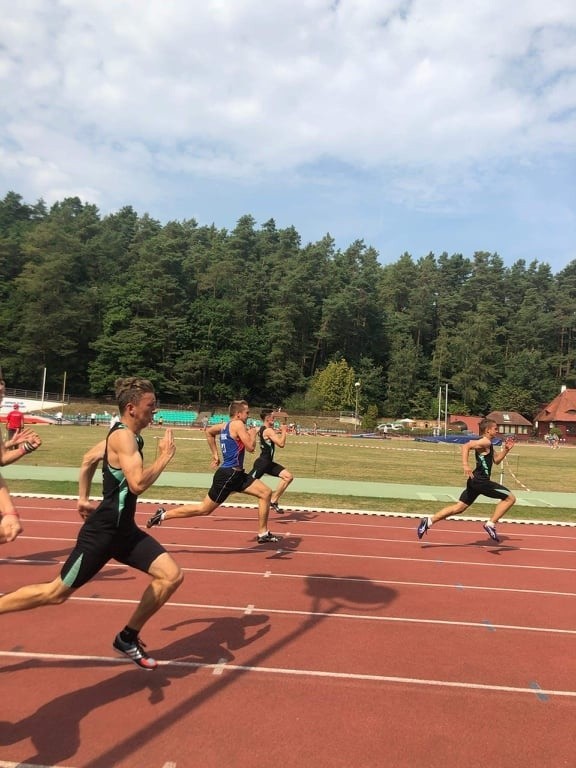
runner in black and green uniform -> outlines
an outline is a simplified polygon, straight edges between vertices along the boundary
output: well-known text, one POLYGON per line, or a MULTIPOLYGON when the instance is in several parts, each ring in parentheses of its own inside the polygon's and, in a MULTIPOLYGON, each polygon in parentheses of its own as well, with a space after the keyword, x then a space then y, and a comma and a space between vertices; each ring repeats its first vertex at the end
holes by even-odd
POLYGON ((293 479, 293 475, 282 465, 274 461, 275 447, 284 448, 286 442, 287 426, 282 424, 279 435, 275 428, 273 411, 268 409, 261 412, 261 418, 264 423, 258 431, 261 454, 256 460, 250 473, 255 479, 260 479, 266 474, 279 478, 280 482, 272 495, 270 506, 276 513, 284 513, 279 504, 279 499, 293 479))
POLYGON ((0 614, 62 603, 78 588, 90 580, 111 558, 148 573, 152 580, 124 629, 116 635, 112 646, 142 668, 152 670, 158 663, 147 655, 139 638, 139 632, 147 621, 166 601, 182 582, 182 573, 178 565, 156 540, 138 528, 134 520, 137 497, 154 483, 175 453, 174 439, 170 429, 158 443, 158 457, 148 468, 143 467, 141 430, 152 422, 156 401, 152 384, 145 379, 129 378, 116 381, 116 392, 121 419, 109 433, 105 441, 99 443, 85 455, 80 472, 78 508, 85 520, 74 548, 57 578, 48 583, 23 587, 0 597, 0 614), (97 506, 89 502, 90 483, 99 461, 103 459, 103 499, 97 506))
POLYGON ((492 441, 498 434, 498 426, 493 420, 485 419, 479 425, 481 436, 478 440, 472 440, 462 446, 462 456, 464 473, 467 477, 467 484, 457 503, 443 508, 432 516, 422 519, 416 531, 420 540, 433 524, 450 516, 461 513, 474 503, 478 496, 482 495, 499 500, 490 519, 484 523, 483 528, 494 541, 500 541, 496 531, 496 523, 512 506, 517 499, 508 488, 490 479, 493 464, 499 464, 506 456, 515 444, 512 438, 505 439, 503 451, 495 455, 492 441), (474 470, 470 470, 468 457, 471 450, 475 452, 476 464, 474 470))

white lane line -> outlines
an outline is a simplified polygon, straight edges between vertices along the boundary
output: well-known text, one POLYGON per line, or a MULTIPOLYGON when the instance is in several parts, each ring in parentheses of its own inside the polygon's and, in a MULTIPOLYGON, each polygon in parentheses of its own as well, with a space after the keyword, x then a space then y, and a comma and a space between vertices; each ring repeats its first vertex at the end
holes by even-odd
MULTIPOLYGON (((56 768, 53 766, 43 766, 36 764, 32 764, 17 762, 18 763, 0 760, 0 768, 56 768)), ((58 766, 58 768, 71 768, 64 766, 58 766)))
MULTIPOLYGON (((570 592, 554 590, 545 590, 496 586, 488 586, 472 584, 411 581, 370 579, 371 584, 376 586, 385 585, 454 590, 483 591, 497 593, 508 593, 532 595, 570 597, 576 597, 576 592, 570 592)), ((182 567, 183 572, 217 575, 229 575, 283 579, 312 580, 329 580, 335 582, 357 582, 365 583, 366 579, 362 578, 333 576, 318 576, 307 574, 274 573, 270 570, 264 571, 253 571, 195 568, 182 567)), ((19 558, 0 558, 0 563, 13 564, 36 564, 43 563, 55 565, 62 565, 65 560, 43 560, 19 558)), ((125 569, 128 573, 129 569, 116 562, 109 562, 103 568, 125 569)))
MULTIPOLYGON (((196 662, 174 661, 159 661, 159 666, 213 670, 221 668, 223 672, 249 672, 262 674, 331 679, 338 680, 375 682, 430 687, 467 690, 477 690, 489 692, 499 692, 534 695, 535 691, 533 686, 526 687, 503 685, 485 684, 472 682, 416 678, 307 669, 264 667, 257 667, 245 665, 221 664, 207 664, 196 662)), ((0 657, 31 658, 49 660, 100 661, 110 663, 130 664, 129 660, 106 657, 10 652, 0 652, 0 657)), ((542 689, 538 688, 538 693, 543 696, 554 696, 576 698, 576 690, 542 689)), ((6 768, 23 768, 22 764, 8 764, 6 768)), ((49 768, 34 765, 32 768, 49 768)), ((5 768, 1 762, 0 768, 5 768)))
MULTIPOLYGON (((278 609, 265 606, 254 606, 254 610, 260 613, 288 616, 302 616, 308 618, 325 618, 332 619, 371 622, 383 622, 401 624, 411 624, 433 626, 447 626, 459 628, 485 629, 487 624, 483 621, 479 622, 465 621, 454 621, 435 619, 425 619, 410 617, 386 616, 376 616, 371 614, 313 611, 278 609)), ((557 635, 576 635, 576 629, 499 624, 493 624, 494 629, 557 635)), ((189 609, 220 610, 245 613, 245 606, 188 603, 171 601, 169 606, 189 609)), ((89 597, 78 597, 71 597, 68 602, 72 601, 108 604, 123 604, 137 605, 140 600, 128 599, 89 597)))

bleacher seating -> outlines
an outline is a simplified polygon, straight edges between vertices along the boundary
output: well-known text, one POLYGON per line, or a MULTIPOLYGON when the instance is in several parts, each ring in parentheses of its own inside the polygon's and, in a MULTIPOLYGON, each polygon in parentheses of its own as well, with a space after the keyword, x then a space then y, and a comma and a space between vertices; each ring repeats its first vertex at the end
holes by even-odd
POLYGON ((158 424, 161 418, 163 426, 191 426, 198 420, 198 412, 194 411, 170 409, 160 409, 155 413, 154 423, 158 424))

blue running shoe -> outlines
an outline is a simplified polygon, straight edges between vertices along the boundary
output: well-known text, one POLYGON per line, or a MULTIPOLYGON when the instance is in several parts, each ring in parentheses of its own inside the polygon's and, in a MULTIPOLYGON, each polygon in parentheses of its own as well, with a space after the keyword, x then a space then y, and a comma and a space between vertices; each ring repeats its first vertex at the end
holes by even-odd
POLYGON ((428 518, 423 518, 418 526, 417 531, 418 538, 421 539, 428 530, 429 528, 428 518))
POLYGON ((500 539, 497 534, 495 526, 489 523, 485 523, 483 526, 484 530, 487 532, 491 539, 498 543, 500 543, 500 539))

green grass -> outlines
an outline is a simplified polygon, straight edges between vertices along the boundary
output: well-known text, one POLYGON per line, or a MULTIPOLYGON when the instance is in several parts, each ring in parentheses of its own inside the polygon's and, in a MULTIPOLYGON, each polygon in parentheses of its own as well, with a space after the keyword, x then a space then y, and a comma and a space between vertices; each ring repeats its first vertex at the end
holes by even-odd
MULTIPOLYGON (((461 466, 461 446, 415 442, 407 437, 378 440, 323 436, 290 435, 285 449, 277 451, 277 459, 298 477, 437 486, 464 487, 464 476, 461 466)), ((574 492, 574 461, 576 454, 573 448, 565 447, 557 451, 539 445, 517 444, 504 464, 504 483, 512 490, 574 492)), ((43 442, 42 448, 23 461, 39 466, 78 467, 84 452, 107 434, 107 427, 75 427, 38 426, 43 442)), ((285 497, 285 505, 343 509, 368 509, 378 511, 425 513, 437 511, 443 504, 432 502, 296 493, 288 492, 285 497)), ((196 429, 175 429, 177 452, 169 467, 169 471, 211 473, 210 458, 203 432, 196 429)), ((76 483, 23 480, 10 480, 11 492, 46 493, 76 495, 76 483)), ((576 511, 533 507, 515 507, 509 516, 519 518, 576 520, 576 511)), ((198 500, 205 495, 207 488, 171 487, 162 486, 147 492, 147 498, 183 499, 198 500)), ((163 430, 152 428, 144 431, 146 462, 154 459, 156 442, 163 435, 163 430)), ((500 465, 493 469, 493 478, 500 480, 500 465)), ((253 456, 247 455, 246 467, 251 468, 253 456)), ((485 515, 484 505, 479 505, 478 514, 485 515)), ((95 482, 93 492, 98 495, 100 486, 95 482)))

